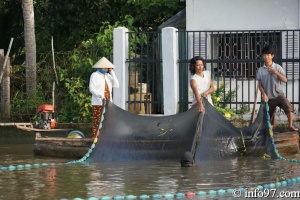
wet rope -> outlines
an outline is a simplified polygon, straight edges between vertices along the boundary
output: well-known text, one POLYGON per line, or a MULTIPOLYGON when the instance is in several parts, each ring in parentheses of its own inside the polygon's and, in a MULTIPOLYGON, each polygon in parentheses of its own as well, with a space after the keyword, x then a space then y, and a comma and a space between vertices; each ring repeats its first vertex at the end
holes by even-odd
MULTIPOLYGON (((188 197, 186 198, 191 198, 195 196, 203 197, 208 195, 213 197, 217 195, 232 195, 237 189, 241 192, 259 190, 263 191, 264 189, 268 189, 284 187, 289 185, 293 185, 300 182, 300 176, 299 176, 288 179, 281 180, 277 180, 273 183, 268 183, 254 187, 248 188, 244 187, 212 190, 182 193, 179 192, 174 194, 170 193, 160 194, 153 194, 151 195, 143 194, 139 196, 133 195, 132 194, 126 195, 102 196, 98 198, 96 197, 89 197, 86 199, 91 200, 97 199, 104 200, 119 200, 126 199, 130 200, 139 199, 143 200, 151 198, 156 199, 162 199, 183 198, 188 197)), ((292 163, 300 163, 300 160, 292 159, 286 159, 281 156, 276 148, 275 141, 273 137, 273 132, 272 127, 270 121, 270 117, 268 113, 269 107, 267 102, 265 108, 267 112, 266 118, 267 117, 269 133, 272 146, 273 146, 276 156, 276 158, 285 161, 292 163)), ((40 167, 53 166, 57 164, 53 163, 44 163, 40 164, 36 163, 32 165, 28 164, 22 165, 20 164, 16 166, 11 165, 7 167, 3 166, 0 167, 0 170, 7 170, 11 171, 16 170, 20 170, 33 168, 40 167)), ((64 163, 62 164, 71 164, 80 163, 85 161, 89 158, 92 153, 98 140, 100 133, 98 130, 97 134, 89 151, 81 159, 64 163)), ((102 112, 99 128, 99 130, 102 128, 102 123, 104 119, 105 106, 103 106, 103 114, 102 112)), ((76 200, 81 200, 82 198, 77 197, 76 200)), ((60 198, 63 200, 68 200, 65 198, 60 198)))

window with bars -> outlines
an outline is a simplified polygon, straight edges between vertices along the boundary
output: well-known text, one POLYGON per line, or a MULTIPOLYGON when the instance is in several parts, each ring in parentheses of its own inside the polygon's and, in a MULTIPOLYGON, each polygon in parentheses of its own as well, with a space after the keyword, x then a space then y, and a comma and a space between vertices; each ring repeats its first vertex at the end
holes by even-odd
POLYGON ((286 72, 287 79, 290 80, 299 79, 299 31, 286 31, 282 33, 282 66, 286 72), (298 60, 298 62, 294 61, 298 60))
POLYGON ((216 60, 217 62, 213 64, 214 73, 215 77, 227 77, 241 79, 239 78, 248 79, 254 79, 256 74, 256 70, 262 65, 261 50, 266 44, 272 45, 275 50, 275 55, 277 55, 277 59, 281 59, 281 32, 231 32, 219 33, 220 32, 212 34, 211 39, 211 52, 212 60, 216 60))

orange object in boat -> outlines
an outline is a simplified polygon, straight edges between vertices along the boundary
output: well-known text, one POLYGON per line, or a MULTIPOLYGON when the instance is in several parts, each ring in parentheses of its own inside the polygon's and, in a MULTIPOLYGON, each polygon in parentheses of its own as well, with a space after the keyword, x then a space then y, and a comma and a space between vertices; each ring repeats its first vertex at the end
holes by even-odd
POLYGON ((52 105, 46 104, 44 104, 40 106, 39 105, 38 110, 39 112, 48 111, 53 111, 54 113, 54 106, 52 105))
POLYGON ((54 129, 56 127, 57 123, 54 113, 54 105, 44 104, 40 106, 39 105, 38 110, 40 114, 40 119, 38 123, 38 128, 45 129, 54 129))
POLYGON ((51 119, 51 126, 50 124, 51 129, 57 128, 56 127, 57 123, 56 119, 51 119))

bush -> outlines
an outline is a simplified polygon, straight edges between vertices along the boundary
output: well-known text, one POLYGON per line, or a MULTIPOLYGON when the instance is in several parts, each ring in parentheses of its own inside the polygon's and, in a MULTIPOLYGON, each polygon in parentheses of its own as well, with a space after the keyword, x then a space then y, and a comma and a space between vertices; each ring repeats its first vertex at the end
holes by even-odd
POLYGON ((236 115, 236 113, 231 109, 227 107, 226 108, 227 104, 224 102, 231 102, 235 100, 236 90, 228 91, 226 91, 226 87, 229 85, 222 83, 221 82, 218 88, 214 84, 215 89, 216 89, 214 93, 212 95, 212 100, 215 107, 219 112, 223 114, 226 118, 230 119, 232 117, 236 115))

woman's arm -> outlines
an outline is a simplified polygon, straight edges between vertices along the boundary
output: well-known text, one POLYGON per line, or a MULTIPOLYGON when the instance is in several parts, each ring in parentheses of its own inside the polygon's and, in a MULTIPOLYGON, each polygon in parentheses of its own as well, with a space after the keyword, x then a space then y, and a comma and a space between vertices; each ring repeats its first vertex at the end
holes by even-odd
POLYGON ((199 112, 203 112, 204 110, 204 108, 203 103, 202 103, 200 94, 198 92, 198 87, 196 81, 193 79, 191 79, 190 84, 196 99, 197 103, 199 107, 199 112))

